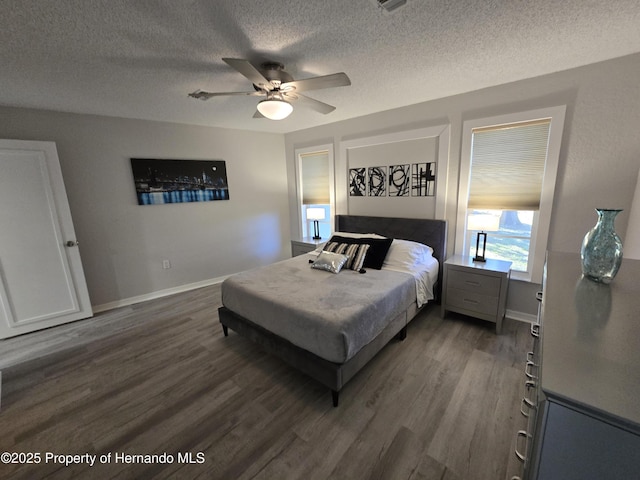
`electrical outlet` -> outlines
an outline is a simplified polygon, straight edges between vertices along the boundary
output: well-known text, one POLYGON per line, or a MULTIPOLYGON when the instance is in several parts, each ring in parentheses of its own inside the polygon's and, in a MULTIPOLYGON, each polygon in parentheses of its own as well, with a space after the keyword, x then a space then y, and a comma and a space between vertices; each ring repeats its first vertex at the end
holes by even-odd
POLYGON ((170 269, 171 267, 170 261, 166 259, 162 262, 163 269, 170 269))

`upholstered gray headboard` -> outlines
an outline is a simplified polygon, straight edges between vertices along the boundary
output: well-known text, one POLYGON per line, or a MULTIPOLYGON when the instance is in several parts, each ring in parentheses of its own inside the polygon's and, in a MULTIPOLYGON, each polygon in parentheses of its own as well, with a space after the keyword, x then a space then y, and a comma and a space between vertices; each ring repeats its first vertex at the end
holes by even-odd
POLYGON ((447 222, 443 220, 364 216, 338 215, 334 218, 336 231, 359 233, 374 233, 388 237, 414 241, 428 245, 434 249, 434 256, 440 263, 439 281, 436 290, 436 300, 439 301, 441 297, 441 283, 443 268, 443 264, 446 259, 447 229, 447 222))

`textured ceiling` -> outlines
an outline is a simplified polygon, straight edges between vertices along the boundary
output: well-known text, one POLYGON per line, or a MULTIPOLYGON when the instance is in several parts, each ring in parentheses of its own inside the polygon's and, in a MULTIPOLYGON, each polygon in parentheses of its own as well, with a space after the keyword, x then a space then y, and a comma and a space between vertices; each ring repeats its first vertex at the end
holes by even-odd
POLYGON ((640 2, 636 0, 407 0, 406 5, 391 13, 379 9, 373 0, 1 0, 0 7, 0 105, 26 107, 284 133, 584 65, 640 51, 640 2), (280 61, 295 79, 345 71, 352 81, 352 86, 305 92, 309 96, 338 107, 327 116, 298 106, 287 120, 252 119, 259 97, 217 97, 205 102, 187 97, 187 93, 200 89, 211 91, 250 91, 250 82, 222 61, 221 57, 244 58, 257 63, 266 60, 280 61))

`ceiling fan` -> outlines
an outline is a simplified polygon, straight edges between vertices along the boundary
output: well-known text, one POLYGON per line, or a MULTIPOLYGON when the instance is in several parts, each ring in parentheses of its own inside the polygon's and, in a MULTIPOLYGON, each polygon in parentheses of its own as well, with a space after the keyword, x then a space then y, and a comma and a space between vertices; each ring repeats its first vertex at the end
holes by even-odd
POLYGON ((255 91, 243 92, 217 92, 213 93, 200 90, 187 94, 191 97, 202 100, 207 100, 216 96, 239 95, 262 96, 267 97, 258 103, 254 118, 268 118, 274 120, 285 119, 293 110, 292 101, 298 102, 323 114, 327 114, 335 110, 334 106, 311 98, 300 93, 305 91, 351 85, 350 79, 344 72, 294 81, 292 76, 285 71, 282 64, 275 62, 262 63, 258 69, 248 61, 243 59, 223 58, 222 60, 252 82, 255 91))

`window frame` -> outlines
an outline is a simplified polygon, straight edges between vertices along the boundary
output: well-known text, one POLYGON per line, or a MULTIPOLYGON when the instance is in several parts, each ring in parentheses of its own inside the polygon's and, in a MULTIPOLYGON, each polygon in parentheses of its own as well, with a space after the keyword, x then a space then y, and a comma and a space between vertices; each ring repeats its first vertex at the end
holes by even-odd
POLYGON ((466 221, 468 208, 468 200, 471 176, 471 164, 473 129, 484 127, 495 127, 503 125, 525 122, 550 118, 551 122, 540 200, 540 208, 534 214, 527 272, 513 271, 510 278, 535 283, 541 283, 550 225, 551 214, 566 112, 566 105, 551 107, 463 121, 458 198, 458 207, 456 223, 456 230, 455 253, 462 255, 468 255, 470 250, 470 242, 467 237, 466 221))
POLYGON ((328 218, 319 223, 328 223, 330 227, 330 231, 333 231, 334 220, 336 212, 335 209, 335 185, 334 144, 322 144, 303 148, 297 148, 294 150, 296 174, 296 198, 298 226, 298 234, 300 238, 311 237, 312 235, 307 231, 309 227, 309 223, 303 213, 302 176, 302 158, 306 155, 326 152, 329 169, 329 195, 330 201, 329 206, 330 214, 328 218))

